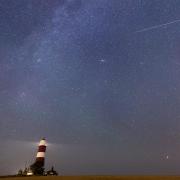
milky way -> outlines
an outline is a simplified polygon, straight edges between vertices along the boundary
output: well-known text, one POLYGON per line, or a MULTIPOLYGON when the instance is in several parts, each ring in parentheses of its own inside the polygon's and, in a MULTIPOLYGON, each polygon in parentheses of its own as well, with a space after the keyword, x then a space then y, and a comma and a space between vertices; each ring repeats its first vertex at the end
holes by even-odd
POLYGON ((169 22, 175 19, 180 19, 180 1, 172 0, 153 1, 127 0, 94 0, 90 1, 72 0, 18 0, 14 1, 0 0, 0 142, 3 147, 0 152, 4 156, 0 157, 0 174, 15 173, 26 161, 31 162, 37 146, 31 143, 45 136, 52 145, 48 149, 49 154, 46 165, 48 168, 53 162, 58 171, 64 174, 178 174, 180 165, 180 72, 180 37, 180 23, 175 23, 170 26, 143 33, 133 33, 148 27, 169 22))

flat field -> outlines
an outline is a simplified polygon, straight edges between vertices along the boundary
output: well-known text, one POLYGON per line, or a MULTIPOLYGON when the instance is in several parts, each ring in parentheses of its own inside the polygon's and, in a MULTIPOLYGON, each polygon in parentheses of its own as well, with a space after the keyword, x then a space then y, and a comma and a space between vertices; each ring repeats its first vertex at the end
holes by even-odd
POLYGON ((180 180, 180 176, 57 176, 55 177, 50 176, 46 177, 9 177, 3 178, 6 180, 180 180))

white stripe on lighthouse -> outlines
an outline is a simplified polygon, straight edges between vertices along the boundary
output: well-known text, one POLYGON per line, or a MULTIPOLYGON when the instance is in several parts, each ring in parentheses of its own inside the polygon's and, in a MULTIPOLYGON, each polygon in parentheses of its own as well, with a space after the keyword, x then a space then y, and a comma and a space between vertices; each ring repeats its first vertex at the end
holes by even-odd
POLYGON ((45 157, 45 153, 43 152, 38 152, 36 157, 38 158, 39 157, 45 157))
POLYGON ((42 139, 39 144, 39 146, 46 146, 46 140, 42 139))

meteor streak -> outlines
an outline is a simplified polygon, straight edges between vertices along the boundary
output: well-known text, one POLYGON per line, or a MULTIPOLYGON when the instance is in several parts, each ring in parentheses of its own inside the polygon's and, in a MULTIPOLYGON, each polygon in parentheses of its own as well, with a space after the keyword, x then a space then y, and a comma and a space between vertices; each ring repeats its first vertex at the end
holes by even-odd
POLYGON ((135 33, 139 33, 149 31, 155 29, 161 28, 166 26, 172 24, 180 22, 180 19, 166 23, 158 25, 153 26, 139 30, 134 32, 135 33))

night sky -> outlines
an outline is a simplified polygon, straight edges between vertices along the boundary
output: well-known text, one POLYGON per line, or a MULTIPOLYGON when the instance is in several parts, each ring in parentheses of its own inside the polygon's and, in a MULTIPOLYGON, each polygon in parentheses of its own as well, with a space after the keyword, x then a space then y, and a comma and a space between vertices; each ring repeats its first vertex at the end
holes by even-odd
POLYGON ((47 169, 54 165, 59 174, 67 175, 78 174, 180 174, 180 0, 13 0, 0 0, 0 144, 0 174, 15 174, 18 169, 30 164, 34 161, 37 148, 37 142, 45 136, 49 144, 47 151, 46 167, 47 169))

